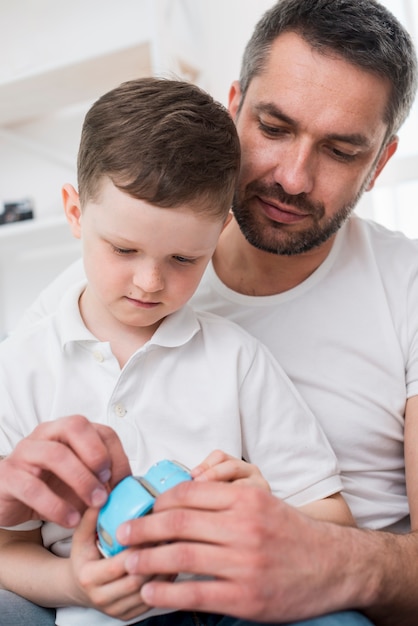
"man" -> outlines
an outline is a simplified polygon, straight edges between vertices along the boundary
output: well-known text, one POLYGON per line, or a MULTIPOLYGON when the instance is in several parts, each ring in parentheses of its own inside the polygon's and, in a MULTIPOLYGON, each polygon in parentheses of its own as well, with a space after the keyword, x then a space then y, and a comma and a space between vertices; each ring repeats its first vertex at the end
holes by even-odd
MULTIPOLYGON (((263 17, 246 49, 239 83, 232 85, 229 108, 236 122, 242 147, 242 168, 233 210, 235 219, 223 234, 210 269, 195 299, 196 305, 233 318, 264 341, 282 364, 322 424, 340 460, 346 497, 361 527, 406 531, 408 522, 403 453, 404 419, 406 424, 407 479, 413 521, 415 517, 416 462, 413 443, 418 405, 417 339, 418 247, 404 238, 350 216, 360 194, 371 187, 397 146, 396 132, 409 111, 416 89, 416 60, 408 37, 382 6, 372 1, 282 0, 263 17)), ((189 484, 160 499, 154 517, 128 526, 127 543, 180 540, 130 556, 126 566, 137 573, 172 572, 177 568, 216 576, 216 582, 191 583, 189 587, 152 582, 143 588, 143 599, 151 604, 231 612, 247 618, 273 622, 291 620, 348 607, 363 608, 378 624, 416 624, 418 613, 417 573, 418 539, 414 533, 402 535, 366 530, 343 529, 307 522, 275 501, 231 487, 207 485, 206 493, 189 484), (209 526, 214 529, 210 542, 204 539, 209 526)))
POLYGON ((108 485, 115 485, 124 477, 130 473, 129 463, 118 437, 110 427, 89 422, 84 416, 74 415, 56 421, 40 424, 31 435, 20 442, 9 456, 0 460, 0 526, 9 526, 35 519, 46 519, 69 528, 75 527, 81 519, 81 513, 86 506, 101 507, 106 500, 108 493, 108 485))
POLYGON ((322 424, 340 460, 346 496, 361 529, 350 529, 313 521, 257 489, 232 484, 184 484, 158 499, 153 515, 120 528, 118 539, 127 544, 160 544, 127 554, 126 569, 141 576, 189 570, 215 579, 179 584, 151 581, 142 586, 142 600, 153 606, 231 613, 247 619, 281 623, 347 608, 361 608, 376 624, 416 625, 418 613, 418 540, 415 533, 394 534, 409 529, 408 508, 414 530, 417 524, 415 431, 418 387, 417 357, 418 251, 415 243, 350 215, 362 191, 369 190, 397 147, 396 132, 409 112, 416 90, 416 61, 410 38, 389 13, 374 0, 283 0, 275 5, 260 22, 245 52, 240 80, 231 89, 230 110, 236 122, 242 147, 242 167, 233 210, 235 218, 225 231, 194 303, 234 319, 263 340, 282 364, 322 424), (403 448, 404 428, 409 504, 406 494, 403 448))

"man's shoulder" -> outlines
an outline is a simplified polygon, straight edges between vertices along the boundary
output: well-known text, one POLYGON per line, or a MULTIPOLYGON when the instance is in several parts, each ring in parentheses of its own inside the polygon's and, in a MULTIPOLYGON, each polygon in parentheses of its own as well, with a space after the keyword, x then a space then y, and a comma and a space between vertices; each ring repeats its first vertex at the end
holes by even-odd
POLYGON ((361 237, 367 240, 370 245, 377 251, 388 251, 388 247, 401 253, 407 254, 416 255, 418 251, 418 240, 409 237, 403 232, 396 230, 392 230, 372 220, 354 216, 350 220, 349 229, 350 233, 350 237, 359 238, 361 237))
POLYGON ((399 231, 391 230, 380 224, 363 218, 353 217, 349 222, 347 230, 346 245, 344 249, 344 256, 346 263, 350 256, 356 265, 361 265, 365 272, 372 269, 377 270, 385 283, 398 280, 404 285, 418 276, 418 240, 411 238, 399 231))

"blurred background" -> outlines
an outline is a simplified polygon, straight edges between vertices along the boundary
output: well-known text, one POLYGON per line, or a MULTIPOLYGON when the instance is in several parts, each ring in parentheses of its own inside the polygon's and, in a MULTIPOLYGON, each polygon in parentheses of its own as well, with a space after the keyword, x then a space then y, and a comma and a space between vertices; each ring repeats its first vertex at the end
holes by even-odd
MULTIPOLYGON (((79 243, 71 238, 62 213, 60 190, 64 182, 76 183, 75 164, 82 122, 86 112, 95 99, 123 81, 143 75, 174 76, 195 82, 226 105, 230 83, 238 77, 242 52, 255 24, 263 12, 274 4, 274 0, 71 0, 0 0, 0 210, 6 223, 0 224, 0 337, 12 329, 25 309, 42 289, 63 269, 79 256, 79 243)), ((364 195, 356 212, 413 237, 418 237, 418 103, 400 134, 400 148, 379 179, 374 190, 364 195)), ((418 4, 413 0, 382 0, 384 4, 405 24, 416 41, 418 36, 418 4)))

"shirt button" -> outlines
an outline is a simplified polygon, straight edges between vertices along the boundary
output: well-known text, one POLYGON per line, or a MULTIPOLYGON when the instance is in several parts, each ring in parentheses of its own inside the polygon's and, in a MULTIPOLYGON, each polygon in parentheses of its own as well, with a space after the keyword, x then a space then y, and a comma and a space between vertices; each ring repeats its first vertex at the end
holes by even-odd
POLYGON ((125 416, 127 411, 126 411, 125 407, 121 404, 116 404, 114 407, 114 411, 116 415, 116 416, 121 418, 125 416))
POLYGON ((93 353, 93 356, 96 361, 100 363, 102 363, 105 359, 104 355, 99 350, 95 350, 93 353))

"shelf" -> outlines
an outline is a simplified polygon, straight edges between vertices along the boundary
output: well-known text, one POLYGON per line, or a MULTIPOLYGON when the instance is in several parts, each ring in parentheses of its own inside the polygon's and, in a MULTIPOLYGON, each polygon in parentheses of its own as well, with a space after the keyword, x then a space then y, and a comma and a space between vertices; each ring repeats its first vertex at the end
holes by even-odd
POLYGON ((17 80, 0 84, 0 126, 15 124, 38 117, 43 117, 61 108, 81 102, 93 100, 122 82, 152 73, 151 58, 151 46, 148 41, 140 44, 84 60, 65 66, 55 68, 17 80))
POLYGON ((59 214, 39 219, 35 218, 16 222, 12 222, 0 225, 0 240, 5 239, 1 243, 1 247, 7 245, 7 241, 22 237, 23 236, 39 232, 46 232, 57 227, 62 227, 67 225, 66 219, 63 214, 59 214))

